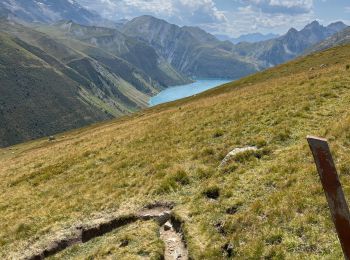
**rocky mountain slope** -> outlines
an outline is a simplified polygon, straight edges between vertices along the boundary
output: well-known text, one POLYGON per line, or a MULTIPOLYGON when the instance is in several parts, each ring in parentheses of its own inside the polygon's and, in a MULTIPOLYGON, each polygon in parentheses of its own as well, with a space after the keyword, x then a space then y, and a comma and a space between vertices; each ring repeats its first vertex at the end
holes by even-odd
POLYGON ((337 46, 342 45, 344 45, 350 43, 350 27, 347 27, 347 28, 331 36, 330 37, 309 49, 308 48, 307 53, 320 51, 337 46))
POLYGON ((298 31, 292 27, 286 34, 276 39, 263 42, 253 43, 242 43, 235 46, 234 50, 241 56, 247 56, 254 59, 264 67, 271 67, 285 62, 289 60, 293 59, 302 54, 305 50, 347 27, 344 23, 340 22, 331 24, 326 27, 322 26, 316 20, 303 28, 302 30, 298 31))
POLYGON ((132 20, 124 25, 122 32, 127 35, 133 37, 146 43, 153 47, 159 55, 163 57, 177 70, 187 75, 200 78, 228 78, 235 79, 255 72, 259 69, 254 63, 247 60, 243 57, 238 55, 231 51, 233 44, 221 42, 212 35, 198 28, 192 27, 180 27, 176 25, 170 24, 165 21, 149 16, 142 16, 132 20))
POLYGON ((299 31, 293 28, 289 30, 286 34, 274 39, 254 43, 244 42, 235 45, 231 42, 227 41, 220 41, 215 37, 198 28, 192 27, 181 27, 167 23, 168 22, 149 16, 143 16, 134 19, 126 23, 122 29, 123 33, 138 39, 150 45, 176 69, 188 75, 196 77, 205 77, 238 78, 251 73, 255 71, 274 66, 285 62, 295 58, 302 54, 305 50, 347 27, 344 23, 340 22, 334 23, 327 26, 320 25, 317 21, 312 22, 299 31))
POLYGON ((126 118, 58 135, 56 141, 39 140, 0 150, 0 209, 0 259, 20 259, 26 254, 32 255, 45 249, 68 245, 66 249, 53 256, 54 259, 129 259, 150 258, 161 259, 167 246, 162 240, 158 225, 148 213, 148 218, 139 221, 138 214, 159 207, 169 207, 171 220, 182 234, 190 259, 342 259, 342 252, 306 137, 311 134, 328 138, 345 191, 346 198, 350 198, 350 153, 349 128, 350 72, 347 68, 350 60, 350 44, 309 55, 190 98, 155 107, 126 118), (247 152, 236 154, 219 167, 228 153, 236 153, 238 147, 247 152), (80 238, 80 243, 70 247, 75 238, 80 238))

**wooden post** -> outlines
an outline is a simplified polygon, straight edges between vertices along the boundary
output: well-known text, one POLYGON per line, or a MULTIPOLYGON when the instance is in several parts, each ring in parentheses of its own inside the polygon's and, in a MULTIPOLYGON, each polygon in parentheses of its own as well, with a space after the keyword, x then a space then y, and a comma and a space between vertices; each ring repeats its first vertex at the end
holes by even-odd
POLYGON ((350 213, 336 169, 328 144, 326 139, 316 137, 308 136, 307 139, 313 155, 321 181, 328 203, 331 213, 333 222, 334 222, 343 251, 346 260, 350 260, 350 213))

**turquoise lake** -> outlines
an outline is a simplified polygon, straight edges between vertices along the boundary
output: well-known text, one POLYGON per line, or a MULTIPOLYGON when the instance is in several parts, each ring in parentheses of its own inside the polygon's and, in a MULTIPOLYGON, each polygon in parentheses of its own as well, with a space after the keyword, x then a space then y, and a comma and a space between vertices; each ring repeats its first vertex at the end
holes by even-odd
POLYGON ((233 80, 221 79, 200 79, 193 83, 189 84, 171 87, 166 89, 162 91, 157 95, 151 98, 149 102, 149 106, 154 106, 160 104, 176 100, 194 95, 227 83, 233 80))

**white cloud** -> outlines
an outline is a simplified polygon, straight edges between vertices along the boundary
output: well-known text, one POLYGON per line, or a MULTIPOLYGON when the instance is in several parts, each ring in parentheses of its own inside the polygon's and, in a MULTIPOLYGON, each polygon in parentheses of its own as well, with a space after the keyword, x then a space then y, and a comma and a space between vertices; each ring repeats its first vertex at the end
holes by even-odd
POLYGON ((313 4, 313 0, 242 0, 241 2, 245 4, 248 4, 250 8, 261 11, 261 12, 275 14, 273 13, 286 14, 292 14, 290 15, 301 14, 310 13, 312 10, 313 4))
POLYGON ((221 23, 227 21, 224 12, 218 10, 213 0, 93 0, 95 1, 87 0, 79 0, 80 3, 94 10, 98 10, 103 13, 104 16, 110 19, 128 18, 132 18, 139 15, 147 14, 152 15, 169 20, 169 21, 181 24, 191 24, 195 22, 199 24, 208 23, 221 23))
POLYGON ((220 34, 238 35, 248 33, 257 32, 268 33, 273 32, 282 34, 286 32, 289 28, 294 27, 299 29, 316 18, 313 11, 313 0, 234 0, 234 2, 239 3, 240 7, 235 10, 230 12, 230 15, 226 15, 231 19, 226 23, 210 29, 213 31, 215 30, 220 31, 220 34))

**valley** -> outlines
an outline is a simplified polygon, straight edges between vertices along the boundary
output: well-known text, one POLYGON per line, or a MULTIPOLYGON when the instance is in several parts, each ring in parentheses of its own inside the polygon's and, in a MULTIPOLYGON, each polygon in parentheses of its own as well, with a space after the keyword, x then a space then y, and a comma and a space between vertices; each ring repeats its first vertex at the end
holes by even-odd
MULTIPOLYGON (((228 254, 240 258, 262 258, 271 257, 308 259, 313 258, 341 258, 341 249, 331 222, 323 193, 305 137, 309 134, 320 135, 329 139, 346 193, 349 197, 348 153, 349 141, 347 136, 349 117, 348 113, 350 73, 347 69, 350 51, 348 45, 310 55, 189 98, 154 107, 117 120, 59 135, 53 143, 44 139, 1 150, 0 174, 2 178, 0 204, 2 210, 0 225, 1 258, 15 258, 49 242, 68 228, 113 214, 124 215, 132 214, 149 204, 159 201, 174 203, 173 214, 184 223, 183 228, 189 254, 194 259, 217 259, 228 254), (227 153, 236 148, 256 145, 258 150, 248 152, 234 158, 223 168, 217 168, 227 153)), ((121 253, 130 257, 151 256, 163 251, 163 245, 156 234, 157 227, 151 223, 133 228, 120 229, 113 235, 90 241, 88 245, 79 246, 61 253, 72 259, 84 251, 84 257, 102 258, 117 256, 121 253), (128 237, 130 245, 120 249, 118 240, 128 237), (147 246, 142 238, 153 245, 147 246), (116 243, 108 243, 115 238, 116 243)))
MULTIPOLYGON (((163 91, 160 97, 177 89, 165 90, 169 87, 190 84, 196 78, 205 78, 238 79, 269 67, 274 66, 294 58, 311 48, 315 44, 346 27, 343 23, 335 23, 325 27, 316 22, 310 24, 300 31, 291 29, 287 34, 271 40, 253 43, 240 43, 236 45, 227 41, 220 41, 210 34, 196 27, 180 27, 150 16, 141 16, 115 28, 79 24, 72 21, 61 21, 50 24, 21 24, 15 21, 3 19, 0 25, 0 32, 22 49, 24 53, 16 53, 18 60, 24 59, 25 53, 29 53, 49 69, 55 71, 68 80, 76 93, 69 97, 65 94, 57 101, 52 101, 55 97, 49 95, 49 87, 31 79, 29 74, 13 75, 6 71, 2 71, 11 82, 34 82, 32 88, 43 88, 47 91, 41 92, 42 97, 51 102, 59 102, 55 107, 49 106, 46 110, 51 115, 41 116, 43 109, 39 105, 38 95, 32 95, 30 100, 16 104, 17 92, 12 89, 2 101, 3 127, 0 128, 0 146, 6 146, 50 135, 136 112, 147 107, 150 99, 157 100, 159 92, 163 91), (72 107, 75 102, 77 106, 76 110, 81 112, 73 113, 74 120, 70 120, 64 106, 72 107), (21 111, 33 111, 30 118, 22 118, 21 111)), ((193 92, 190 85, 188 91, 181 91, 153 104, 157 104, 199 93, 199 90, 193 92)), ((27 84, 17 84, 18 92, 29 93, 27 84)), ((0 56, 4 67, 13 67, 10 60, 0 56)), ((11 84, 7 85, 3 78, 2 86, 8 90, 12 88, 11 84)), ((203 82, 200 89, 207 90, 207 83, 203 82)), ((47 75, 37 75, 45 80, 47 75)), ((58 93, 65 88, 56 88, 58 93)), ((29 62, 29 67, 35 68, 34 61, 32 66, 29 62)), ((17 48, 12 46, 12 52, 17 48)), ((63 83, 62 79, 56 81, 63 83)))
POLYGON ((345 23, 349 7, 339 1, 246 1, 202 1, 2 0, 0 8, 0 259, 163 259, 167 260, 210 259, 342 259, 343 255, 306 136, 327 137, 346 197, 350 198, 350 29, 345 23))

